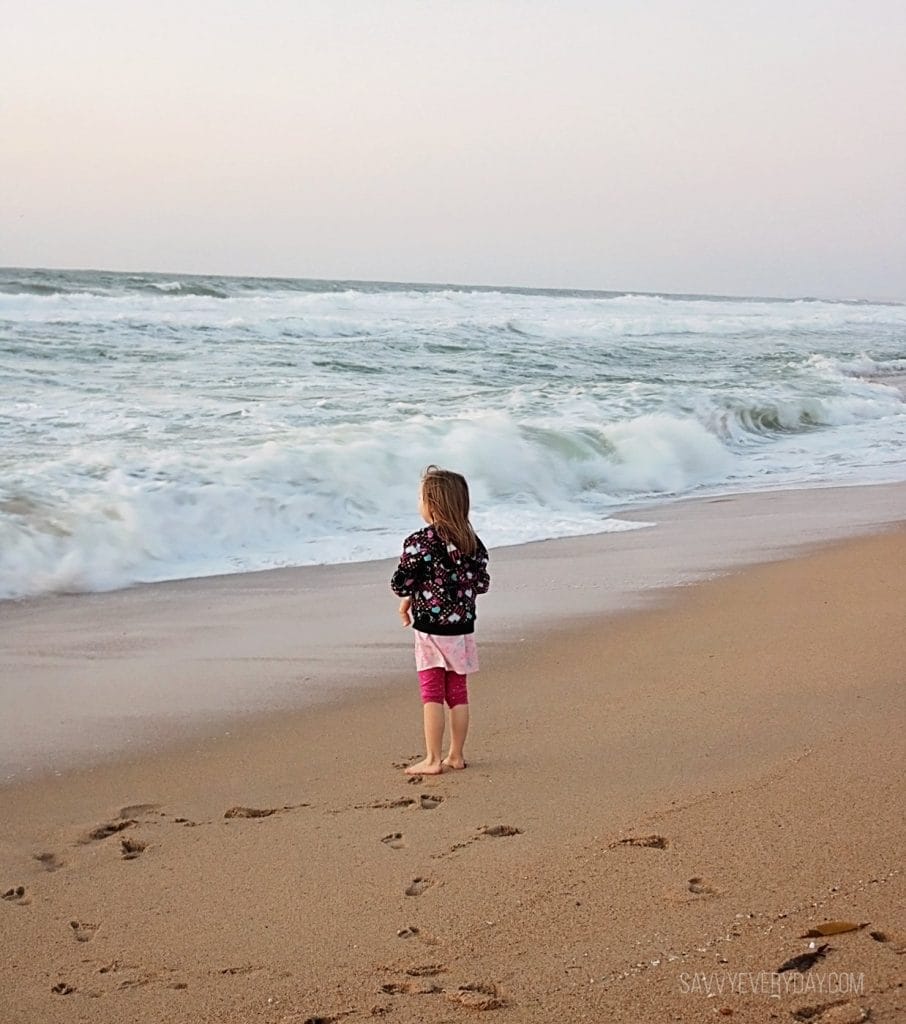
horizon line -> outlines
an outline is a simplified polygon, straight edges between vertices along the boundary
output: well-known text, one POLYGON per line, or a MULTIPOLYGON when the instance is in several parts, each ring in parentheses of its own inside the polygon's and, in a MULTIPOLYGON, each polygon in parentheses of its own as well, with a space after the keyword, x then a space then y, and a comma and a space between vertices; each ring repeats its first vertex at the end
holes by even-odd
POLYGON ((333 283, 412 287, 430 289, 446 288, 458 291, 495 291, 537 293, 574 293, 597 296, 621 297, 634 296, 680 299, 722 299, 731 301, 784 302, 822 302, 850 304, 905 305, 906 300, 890 298, 869 298, 862 296, 845 298, 814 295, 781 296, 699 292, 657 291, 634 289, 595 288, 568 286, 501 284, 474 284, 445 281, 390 280, 347 277, 326 278, 280 274, 246 274, 166 270, 118 270, 96 267, 13 266, 0 266, 0 271, 26 271, 143 276, 218 278, 230 280, 289 281, 328 284, 333 283))

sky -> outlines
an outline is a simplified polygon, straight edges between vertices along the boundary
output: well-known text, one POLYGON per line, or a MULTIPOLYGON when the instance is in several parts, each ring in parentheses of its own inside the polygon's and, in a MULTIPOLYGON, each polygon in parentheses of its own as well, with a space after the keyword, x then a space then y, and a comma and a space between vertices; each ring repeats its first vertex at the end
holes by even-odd
POLYGON ((143 0, 0 0, 0 265, 763 295, 906 299, 906 4, 899 0, 699 0, 264 0, 260 2, 143 0))

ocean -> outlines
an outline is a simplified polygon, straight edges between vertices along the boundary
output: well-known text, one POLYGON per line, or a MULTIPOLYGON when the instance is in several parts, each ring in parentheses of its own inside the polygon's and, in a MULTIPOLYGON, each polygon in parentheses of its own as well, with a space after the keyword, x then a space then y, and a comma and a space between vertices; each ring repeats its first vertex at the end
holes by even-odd
POLYGON ((489 547, 538 539, 642 528, 625 517, 634 509, 689 496, 906 480, 906 304, 174 275, 0 269, 0 597, 107 590, 130 584, 293 565, 364 561, 398 554, 402 537, 418 527, 418 475, 429 462, 458 470, 470 479, 474 523, 489 547))

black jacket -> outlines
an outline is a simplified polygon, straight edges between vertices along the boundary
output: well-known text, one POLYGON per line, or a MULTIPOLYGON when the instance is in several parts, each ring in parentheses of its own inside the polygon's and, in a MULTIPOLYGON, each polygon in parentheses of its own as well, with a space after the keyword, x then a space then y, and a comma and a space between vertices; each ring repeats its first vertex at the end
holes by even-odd
POLYGON ((399 565, 391 578, 391 589, 399 596, 412 598, 413 627, 422 632, 437 635, 457 635, 473 633, 476 615, 476 596, 488 592, 490 581, 487 569, 488 551, 479 539, 476 554, 470 557, 442 540, 432 525, 406 537, 399 565))

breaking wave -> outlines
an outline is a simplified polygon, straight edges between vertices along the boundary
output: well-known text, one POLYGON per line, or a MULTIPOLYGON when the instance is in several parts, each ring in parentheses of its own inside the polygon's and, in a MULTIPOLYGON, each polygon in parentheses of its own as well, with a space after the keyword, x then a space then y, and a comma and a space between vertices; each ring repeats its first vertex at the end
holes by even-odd
POLYGON ((465 472, 472 485, 476 524, 489 545, 636 527, 627 513, 641 504, 692 494, 905 478, 906 307, 888 304, 779 301, 226 278, 0 270, 0 388, 11 397, 0 410, 0 596, 105 589, 153 580, 299 564, 358 560, 395 555, 399 539, 418 524, 414 495, 420 470, 431 461, 465 472))

